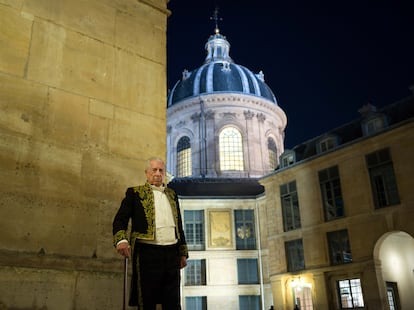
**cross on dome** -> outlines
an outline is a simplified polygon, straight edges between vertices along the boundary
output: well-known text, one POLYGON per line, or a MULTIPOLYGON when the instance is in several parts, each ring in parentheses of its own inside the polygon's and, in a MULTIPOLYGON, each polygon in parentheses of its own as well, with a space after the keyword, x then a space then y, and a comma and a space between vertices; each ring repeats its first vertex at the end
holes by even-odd
POLYGON ((219 21, 223 20, 223 19, 218 17, 219 8, 217 7, 216 7, 213 13, 213 16, 209 18, 211 19, 209 20, 214 20, 215 24, 215 33, 217 34, 219 33, 218 22, 219 21))

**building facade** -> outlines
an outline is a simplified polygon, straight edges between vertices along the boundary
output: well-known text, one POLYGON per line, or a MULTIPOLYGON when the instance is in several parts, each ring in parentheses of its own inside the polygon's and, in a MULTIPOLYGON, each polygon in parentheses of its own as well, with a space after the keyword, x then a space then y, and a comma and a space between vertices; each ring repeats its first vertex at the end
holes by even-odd
POLYGON ((0 259, 0 309, 52 309, 56 310, 95 309, 121 309, 123 301, 123 261, 114 248, 112 242, 112 220, 127 188, 145 182, 145 160, 152 156, 165 156, 166 52, 167 0, 105 0, 101 1, 59 0, 30 1, 26 0, 0 0, 0 259), (154 122, 159 124, 155 129, 151 126, 154 122), (149 140, 148 135, 157 137, 149 140))
POLYGON ((284 130, 286 126, 286 115, 279 106, 273 92, 266 84, 262 72, 255 74, 245 67, 235 63, 230 56, 230 44, 217 27, 205 45, 206 57, 204 64, 192 71, 185 71, 168 96, 167 123, 167 169, 173 178, 170 184, 180 196, 187 241, 190 249, 188 265, 183 271, 182 292, 184 309, 264 309, 272 304, 265 247, 262 243, 261 233, 265 233, 260 226, 259 215, 263 199, 264 187, 258 183, 258 178, 271 172, 278 166, 278 159, 284 150, 284 130))
POLYGON ((283 146, 286 117, 260 73, 256 75, 232 61, 229 55, 230 43, 216 30, 206 44, 206 60, 202 66, 192 71, 185 71, 169 95, 167 115, 167 152, 168 170, 173 178, 170 184, 179 194, 190 252, 189 264, 182 274, 183 309, 276 309, 280 310, 297 309, 409 309, 414 307, 409 294, 414 288, 413 267, 414 245, 412 220, 414 216, 414 196, 411 189, 414 166, 411 160, 414 150, 414 98, 410 97, 378 110, 369 104, 360 109, 360 118, 285 151, 283 146))
POLYGON ((367 105, 360 110, 361 118, 282 153, 280 169, 260 180, 265 187, 266 217, 261 219, 267 228, 269 269, 275 309, 292 309, 296 303, 302 309, 412 309, 414 305, 411 295, 414 290, 414 227, 412 223, 414 216, 413 172, 414 138, 414 95, 377 111, 373 106, 367 105))

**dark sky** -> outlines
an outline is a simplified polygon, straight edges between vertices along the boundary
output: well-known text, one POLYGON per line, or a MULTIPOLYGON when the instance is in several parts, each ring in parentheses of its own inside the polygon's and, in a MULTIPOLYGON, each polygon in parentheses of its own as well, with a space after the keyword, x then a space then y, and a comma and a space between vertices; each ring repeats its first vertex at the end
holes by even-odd
POLYGON ((414 1, 352 0, 347 1, 271 0, 257 0, 253 1, 239 0, 170 0, 168 7, 173 13, 168 19, 167 48, 168 89, 172 88, 184 69, 191 71, 201 66, 205 58, 205 44, 214 31, 214 22, 210 19, 216 5, 219 9, 219 30, 231 44, 230 55, 236 64, 243 65, 255 73, 264 72, 266 84, 273 90, 279 105, 286 113, 288 120, 286 131, 285 147, 290 148, 359 117, 358 109, 369 102, 379 108, 411 95, 409 86, 414 84, 414 1))

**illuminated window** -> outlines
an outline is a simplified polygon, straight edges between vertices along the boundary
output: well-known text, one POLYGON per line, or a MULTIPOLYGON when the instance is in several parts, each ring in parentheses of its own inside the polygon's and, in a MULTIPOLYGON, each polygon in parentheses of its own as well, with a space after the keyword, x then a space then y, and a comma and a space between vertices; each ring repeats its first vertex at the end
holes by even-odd
POLYGON ((189 137, 185 136, 179 139, 177 146, 177 175, 178 177, 182 177, 191 176, 192 172, 191 153, 191 148, 190 141, 189 137))
POLYGON ((342 195, 341 191, 341 187, 339 175, 339 171, 337 165, 329 168, 322 170, 318 172, 322 198, 323 202, 325 216, 325 220, 328 221, 343 217, 344 215, 344 207, 342 195))
POLYGON ((400 202, 399 196, 391 155, 389 149, 383 149, 366 155, 366 161, 369 171, 371 185, 375 206, 377 208, 381 208, 397 204, 400 202))
POLYGON ((390 310, 399 310, 401 309, 398 291, 397 283, 395 282, 386 282, 387 292, 387 297, 390 310))
POLYGON ((277 150, 275 142, 270 136, 268 139, 268 145, 269 161, 269 165, 272 170, 276 169, 278 164, 277 159, 277 150))
POLYGON ((299 283, 299 285, 298 285, 293 288, 294 300, 294 304, 298 306, 298 307, 293 309, 308 310, 312 310, 315 308, 313 307, 312 294, 311 287, 305 284, 303 285, 299 283))
POLYGON ((236 128, 232 127, 227 127, 220 132, 219 139, 220 161, 220 169, 223 171, 227 171, 231 170, 236 171, 243 171, 244 167, 243 162, 242 141, 242 137, 240 133, 236 128))
POLYGON ((359 279, 347 279, 343 280, 337 281, 340 306, 340 309, 351 309, 362 308, 364 307, 364 303, 361 284, 359 279))

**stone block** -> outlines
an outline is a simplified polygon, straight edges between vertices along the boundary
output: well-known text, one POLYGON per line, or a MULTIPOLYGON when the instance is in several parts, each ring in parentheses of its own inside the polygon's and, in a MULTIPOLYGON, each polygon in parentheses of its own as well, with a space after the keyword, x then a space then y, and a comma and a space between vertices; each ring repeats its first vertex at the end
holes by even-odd
POLYGON ((114 121, 111 127, 109 139, 109 145, 111 152, 131 158, 147 158, 149 153, 154 156, 165 157, 165 134, 166 130, 164 120, 119 108, 115 110, 115 116, 114 121))
POLYGON ((111 101, 112 95, 113 64, 114 54, 113 47, 106 44, 100 41, 95 40, 73 31, 68 30, 58 25, 44 21, 38 21, 34 23, 30 56, 27 73, 29 79, 84 96, 90 97, 104 101, 111 101))
POLYGON ((165 67, 156 63, 154 63, 148 60, 126 52, 119 49, 116 53, 116 69, 114 80, 114 104, 131 110, 158 118, 162 118, 164 122, 166 118, 165 111, 166 94, 165 77, 165 67))
POLYGON ((27 61, 29 50, 32 25, 32 21, 28 20, 21 16, 19 11, 3 5, 0 5, 0 72, 4 72, 23 77, 25 73, 25 68, 27 61))
POLYGON ((69 29, 80 34, 106 43, 113 44, 114 40, 114 33, 116 10, 112 7, 105 4, 100 1, 88 0, 61 0, 57 1, 45 0, 37 0, 35 1, 25 1, 22 11, 33 15, 40 19, 51 21, 64 28, 69 29))
POLYGON ((98 116, 102 118, 113 119, 114 115, 114 108, 112 104, 105 102, 104 102, 97 100, 91 99, 89 105, 89 112, 94 115, 98 116))
POLYGON ((129 13, 118 13, 116 24, 116 33, 115 44, 123 49, 139 55, 145 58, 164 65, 166 64, 166 39, 165 34, 166 30, 165 23, 165 15, 160 12, 152 10, 148 6, 141 4, 142 9, 135 12, 138 14, 132 15, 129 13))
POLYGON ((6 75, 0 74, 0 122, 3 128, 8 131, 30 136, 41 135, 44 124, 44 110, 47 99, 47 92, 48 88, 44 85, 6 75))

